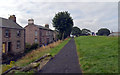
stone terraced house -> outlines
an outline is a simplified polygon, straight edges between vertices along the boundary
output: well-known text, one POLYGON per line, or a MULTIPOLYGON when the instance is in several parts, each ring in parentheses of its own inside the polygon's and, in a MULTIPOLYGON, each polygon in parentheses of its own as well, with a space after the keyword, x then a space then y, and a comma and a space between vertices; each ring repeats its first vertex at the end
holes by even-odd
POLYGON ((23 53, 24 52, 25 44, 25 29, 18 24, 16 23, 16 19, 15 15, 12 15, 8 18, 10 19, 1 18, 0 16, 0 43, 1 41, 0 46, 2 52, 0 53, 5 54, 12 54, 17 55, 15 54, 23 53))
POLYGON ((29 19, 28 21, 28 25, 25 26, 25 30, 26 40, 25 38, 26 42, 26 43, 31 44, 31 45, 35 43, 38 43, 40 45, 38 46, 46 45, 53 42, 57 40, 56 36, 56 32, 50 29, 49 30, 49 25, 47 24, 46 23, 44 28, 43 26, 34 24, 34 20, 33 19, 29 19))

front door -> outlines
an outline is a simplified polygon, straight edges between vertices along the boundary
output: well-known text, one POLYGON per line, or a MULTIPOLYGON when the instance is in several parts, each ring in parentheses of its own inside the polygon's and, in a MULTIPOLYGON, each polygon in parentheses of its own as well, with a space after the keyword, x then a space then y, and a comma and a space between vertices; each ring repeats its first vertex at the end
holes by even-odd
POLYGON ((3 42, 2 47, 2 53, 6 53, 6 44, 7 43, 3 42))
POLYGON ((11 52, 11 42, 8 42, 8 52, 11 52))

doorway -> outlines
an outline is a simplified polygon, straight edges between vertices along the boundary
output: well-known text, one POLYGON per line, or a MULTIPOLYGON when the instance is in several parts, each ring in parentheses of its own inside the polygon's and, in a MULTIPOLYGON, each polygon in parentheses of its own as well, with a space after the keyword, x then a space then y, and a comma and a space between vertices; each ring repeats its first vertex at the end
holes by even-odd
POLYGON ((8 52, 11 52, 11 42, 8 42, 8 52))
POLYGON ((6 53, 6 43, 4 41, 2 44, 2 53, 6 53))

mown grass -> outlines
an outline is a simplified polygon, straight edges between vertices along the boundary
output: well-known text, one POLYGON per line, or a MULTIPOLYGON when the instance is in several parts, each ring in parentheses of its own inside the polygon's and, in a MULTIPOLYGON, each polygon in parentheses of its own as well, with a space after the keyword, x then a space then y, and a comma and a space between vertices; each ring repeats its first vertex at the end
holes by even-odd
POLYGON ((77 51, 79 59, 79 62, 81 66, 81 68, 83 71, 83 73, 118 73, 118 37, 114 37, 100 36, 81 36, 76 38, 75 37, 75 42, 77 47, 77 51))
POLYGON ((10 68, 14 66, 21 66, 22 67, 27 65, 41 57, 46 54, 49 53, 53 56, 57 54, 68 42, 70 39, 71 38, 67 39, 63 40, 65 41, 60 41, 60 40, 51 44, 49 44, 49 45, 45 47, 45 46, 42 47, 32 51, 28 53, 23 57, 17 61, 9 65, 2 65, 2 72, 4 72, 10 68))

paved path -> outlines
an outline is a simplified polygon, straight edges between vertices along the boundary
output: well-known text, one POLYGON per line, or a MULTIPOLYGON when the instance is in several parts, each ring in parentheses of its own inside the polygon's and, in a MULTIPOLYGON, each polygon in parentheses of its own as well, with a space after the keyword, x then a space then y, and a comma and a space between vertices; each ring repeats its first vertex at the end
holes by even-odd
POLYGON ((81 73, 81 71, 79 63, 77 54, 76 49, 76 47, 74 39, 72 39, 64 46, 63 50, 62 48, 61 51, 54 57, 56 58, 54 58, 47 63, 39 72, 40 73, 81 73))

